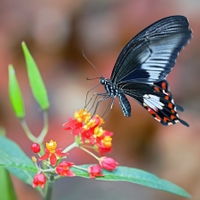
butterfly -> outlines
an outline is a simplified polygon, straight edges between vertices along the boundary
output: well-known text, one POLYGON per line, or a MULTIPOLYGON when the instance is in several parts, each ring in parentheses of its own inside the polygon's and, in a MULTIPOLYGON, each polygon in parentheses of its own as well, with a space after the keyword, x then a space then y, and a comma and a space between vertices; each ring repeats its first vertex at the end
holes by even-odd
POLYGON ((97 104, 104 100, 111 98, 113 103, 114 100, 117 96, 124 116, 129 117, 131 116, 131 106, 126 96, 127 95, 134 99, 141 105, 159 122, 164 125, 171 125, 179 122, 186 126, 190 125, 179 117, 177 111, 183 111, 182 107, 174 103, 171 91, 170 93, 168 82, 166 81, 166 77, 170 72, 175 64, 175 61, 180 51, 188 42, 193 35, 186 17, 177 15, 164 18, 154 23, 146 28, 130 40, 123 49, 119 55, 112 71, 110 79, 104 77, 100 77, 100 83, 104 86, 106 93, 101 93, 97 95, 104 96, 100 99, 99 99, 97 104))

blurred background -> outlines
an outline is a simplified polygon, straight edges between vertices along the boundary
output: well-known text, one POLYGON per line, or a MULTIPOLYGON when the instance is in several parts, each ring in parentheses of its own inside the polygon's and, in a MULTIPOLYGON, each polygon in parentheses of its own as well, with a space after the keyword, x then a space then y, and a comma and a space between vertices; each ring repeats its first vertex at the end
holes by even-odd
MULTIPOLYGON (((131 100, 132 110, 132 118, 124 118, 117 100, 115 102, 114 107, 106 121, 104 128, 114 132, 113 143, 113 150, 110 154, 120 165, 138 168, 149 171, 182 187, 190 193, 195 200, 200 199, 200 94, 199 86, 200 82, 200 28, 199 24, 200 14, 200 0, 163 0, 159 1, 153 0, 65 0, 0 0, 0 7, 0 120, 0 125, 6 128, 7 136, 19 144, 24 151, 31 157, 30 147, 31 143, 26 137, 24 132, 15 116, 11 107, 8 95, 8 64, 12 63, 15 68, 24 99, 26 110, 26 117, 29 127, 35 135, 39 134, 43 126, 41 112, 31 93, 26 71, 24 59, 21 48, 21 42, 25 41, 39 68, 47 88, 51 105, 49 111, 49 133, 45 141, 52 139, 56 140, 61 148, 73 142, 73 137, 62 129, 62 124, 77 110, 83 107, 86 92, 97 84, 98 80, 86 80, 86 78, 93 78, 100 76, 81 54, 83 50, 88 59, 96 66, 103 76, 109 78, 113 67, 118 55, 127 42, 140 31, 157 20, 172 15, 184 15, 189 19, 193 34, 193 38, 188 46, 182 51, 177 60, 175 68, 167 78, 176 103, 184 107, 185 113, 179 113, 181 118, 190 124, 189 128, 179 124, 174 126, 164 127, 157 122, 137 103, 131 100)), ((164 192, 129 183, 117 182, 105 182, 83 179, 77 178, 65 178, 56 182, 53 192, 53 200, 63 200, 67 198, 71 200, 102 200, 123 199, 152 200, 156 199, 165 200, 169 199, 178 200, 183 198, 164 192)), ((19 200, 32 200, 41 198, 36 190, 12 176, 19 200)), ((71 152, 69 160, 79 164, 96 162, 83 152, 78 149, 71 152)))

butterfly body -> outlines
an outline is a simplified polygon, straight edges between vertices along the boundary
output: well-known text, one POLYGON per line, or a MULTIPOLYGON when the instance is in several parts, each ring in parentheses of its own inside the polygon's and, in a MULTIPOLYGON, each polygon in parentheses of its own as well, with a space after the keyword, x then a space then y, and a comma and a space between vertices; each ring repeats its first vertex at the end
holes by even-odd
POLYGON ((110 79, 102 77, 100 79, 100 83, 104 86, 106 91, 102 100, 109 98, 115 99, 117 96, 124 116, 129 117, 131 116, 131 106, 126 96, 127 95, 134 99, 141 105, 159 122, 164 125, 170 125, 179 122, 187 126, 189 126, 186 122, 179 118, 176 110, 183 111, 181 107, 175 104, 167 82, 166 77, 172 69, 175 63, 176 58, 181 50, 188 42, 192 35, 187 19, 183 16, 172 16, 160 20, 149 26, 138 34, 131 40, 128 43, 123 49, 119 55, 112 72, 110 79))
POLYGON ((117 84, 111 83, 113 82, 109 79, 107 79, 103 77, 100 78, 100 82, 103 86, 104 84, 105 89, 107 93, 108 97, 110 97, 114 99, 116 97, 118 97, 122 111, 124 115, 124 116, 129 117, 131 116, 131 106, 128 100, 124 94, 122 87, 121 89, 117 84))

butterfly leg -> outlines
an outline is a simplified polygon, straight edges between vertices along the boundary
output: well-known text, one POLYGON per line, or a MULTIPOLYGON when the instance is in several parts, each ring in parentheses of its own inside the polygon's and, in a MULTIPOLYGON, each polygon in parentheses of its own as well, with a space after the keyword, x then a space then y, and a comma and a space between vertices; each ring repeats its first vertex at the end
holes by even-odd
POLYGON ((110 96, 107 95, 107 93, 99 93, 101 94, 97 94, 95 98, 95 100, 92 105, 90 111, 91 111, 95 104, 96 100, 98 96, 104 96, 102 98, 98 99, 98 100, 94 109, 92 116, 94 116, 98 108, 99 104, 103 101, 104 101, 110 97, 110 96))
POLYGON ((93 96, 97 93, 93 93, 92 97, 90 98, 89 102, 87 102, 88 96, 91 91, 99 86, 101 84, 99 84, 97 85, 91 89, 86 93, 85 104, 84 108, 86 108, 89 103, 90 103, 93 98, 93 96))

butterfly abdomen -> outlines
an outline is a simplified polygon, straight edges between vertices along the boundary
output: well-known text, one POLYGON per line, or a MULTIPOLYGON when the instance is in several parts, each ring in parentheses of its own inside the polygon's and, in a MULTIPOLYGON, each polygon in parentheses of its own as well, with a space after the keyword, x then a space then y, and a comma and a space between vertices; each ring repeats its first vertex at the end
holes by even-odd
POLYGON ((119 101, 122 111, 124 115, 124 116, 129 117, 131 116, 131 106, 128 100, 124 94, 123 93, 119 93, 118 95, 119 101))

